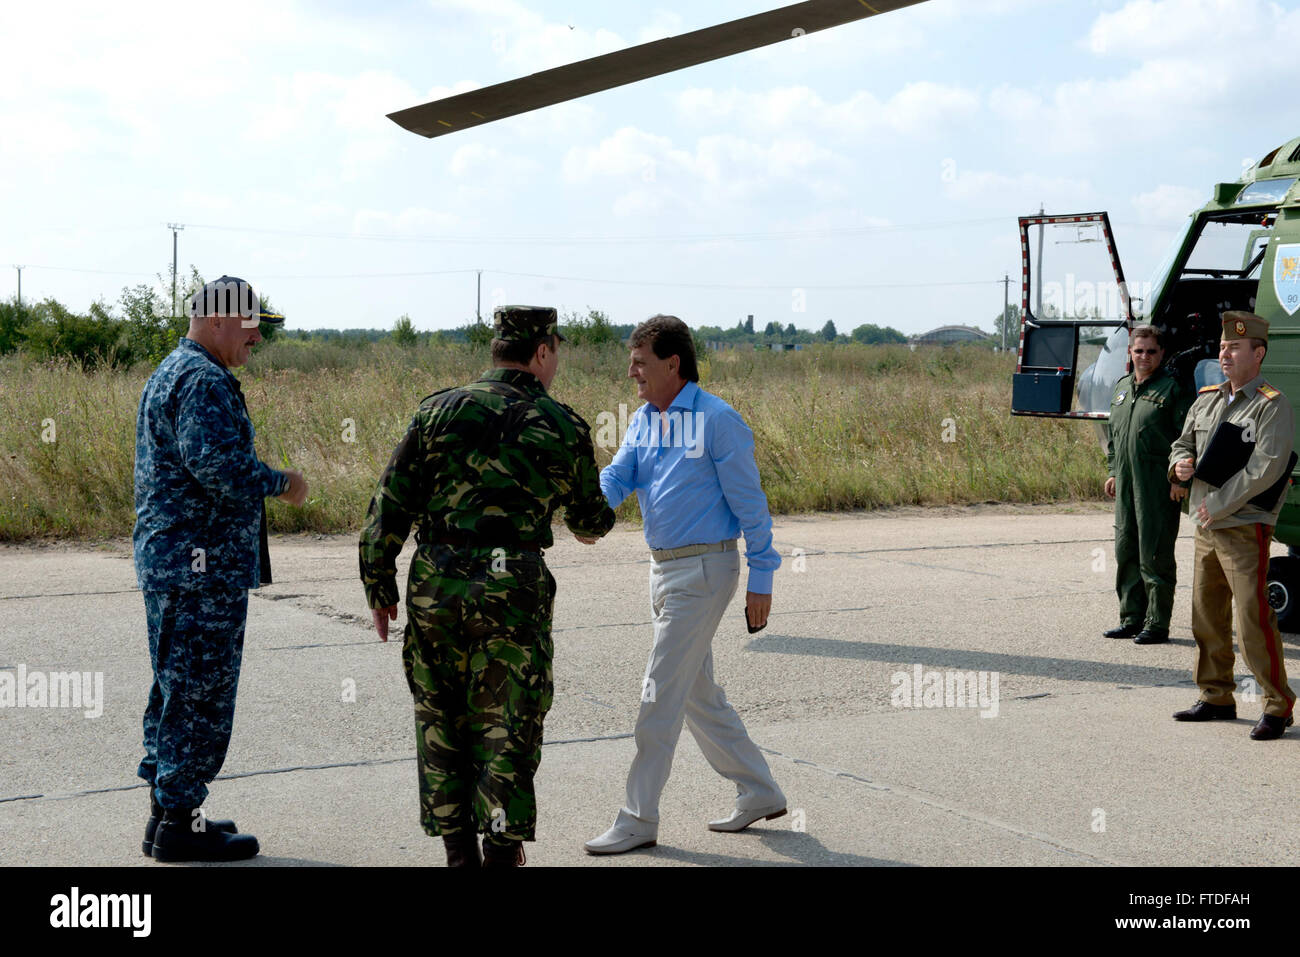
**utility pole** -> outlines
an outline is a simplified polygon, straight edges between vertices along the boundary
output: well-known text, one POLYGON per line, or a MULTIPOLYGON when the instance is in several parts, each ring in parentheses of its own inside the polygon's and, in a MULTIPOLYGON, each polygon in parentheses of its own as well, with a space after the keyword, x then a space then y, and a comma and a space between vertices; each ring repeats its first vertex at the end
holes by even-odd
POLYGON ((1007 326, 1009 323, 1009 274, 1004 274, 1004 306, 1002 328, 1002 349, 1005 354, 1007 347, 1007 326))
MULTIPOLYGON (((1037 263, 1037 292, 1035 312, 1038 319, 1043 319, 1043 314, 1042 300, 1043 290, 1042 260, 1045 225, 1040 223, 1039 228, 1037 263)), ((1039 216, 1045 215, 1045 205, 1040 203, 1039 216)))
POLYGON ((184 224, 169 223, 167 227, 173 231, 173 258, 172 281, 172 315, 174 319, 177 315, 176 285, 177 281, 177 246, 178 231, 183 230, 184 224))
POLYGON ((481 313, 481 281, 482 271, 480 268, 477 272, 477 287, 476 310, 476 320, 479 324, 482 322, 481 313))
POLYGON ((20 311, 22 307, 21 288, 21 272, 24 267, 20 265, 15 265, 17 272, 17 304, 20 311))

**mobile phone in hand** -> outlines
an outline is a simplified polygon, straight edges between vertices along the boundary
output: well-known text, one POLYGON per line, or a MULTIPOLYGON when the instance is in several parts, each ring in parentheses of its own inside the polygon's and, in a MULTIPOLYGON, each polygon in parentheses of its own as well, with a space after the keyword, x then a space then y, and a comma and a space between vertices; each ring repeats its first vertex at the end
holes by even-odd
POLYGON ((761 630, 766 627, 766 622, 762 625, 755 627, 750 623, 748 613, 748 607, 743 608, 743 612, 749 634, 753 634, 761 630))

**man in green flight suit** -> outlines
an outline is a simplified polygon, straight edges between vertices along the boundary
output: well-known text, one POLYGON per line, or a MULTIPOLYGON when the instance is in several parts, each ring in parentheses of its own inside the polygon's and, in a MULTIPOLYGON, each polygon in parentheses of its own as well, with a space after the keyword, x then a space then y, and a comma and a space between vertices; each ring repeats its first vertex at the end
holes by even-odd
POLYGON ((616 519, 602 492, 589 427, 578 414, 547 394, 558 367, 558 317, 554 308, 509 306, 496 309, 491 370, 470 385, 443 390, 424 399, 380 480, 360 537, 360 572, 380 640, 397 613, 396 559, 414 523, 418 546, 409 568, 403 662, 415 706, 421 823, 428 835, 444 837, 449 866, 516 866, 523 863, 522 841, 535 840, 536 807, 532 780, 540 761, 543 722, 553 696, 551 621, 555 584, 541 552, 552 545, 552 513, 563 507, 567 527, 587 545, 611 530, 616 519), (476 835, 484 833, 482 857, 476 835))
POLYGON ((1170 445, 1179 435, 1194 396, 1177 382, 1172 372, 1162 364, 1164 356, 1158 329, 1148 324, 1133 328, 1129 349, 1133 371, 1118 381, 1113 392, 1108 425, 1106 495, 1115 498, 1115 526, 1116 586, 1120 607, 1121 625, 1104 633, 1107 638, 1132 639, 1139 645, 1167 642, 1176 581, 1175 545, 1184 490, 1173 486, 1166 475, 1170 445))

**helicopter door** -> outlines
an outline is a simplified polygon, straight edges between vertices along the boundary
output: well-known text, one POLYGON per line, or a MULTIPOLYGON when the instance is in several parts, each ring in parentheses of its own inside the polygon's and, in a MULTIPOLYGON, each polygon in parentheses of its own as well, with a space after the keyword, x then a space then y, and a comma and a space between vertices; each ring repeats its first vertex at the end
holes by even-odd
POLYGON ((1022 259, 1021 337, 1013 383, 1012 414, 1062 418, 1108 419, 1108 412, 1077 407, 1075 399, 1082 378, 1078 372, 1082 363, 1090 367, 1108 346, 1107 339, 1118 327, 1132 327, 1134 319, 1107 212, 1070 215, 1038 215, 1019 218, 1022 259))

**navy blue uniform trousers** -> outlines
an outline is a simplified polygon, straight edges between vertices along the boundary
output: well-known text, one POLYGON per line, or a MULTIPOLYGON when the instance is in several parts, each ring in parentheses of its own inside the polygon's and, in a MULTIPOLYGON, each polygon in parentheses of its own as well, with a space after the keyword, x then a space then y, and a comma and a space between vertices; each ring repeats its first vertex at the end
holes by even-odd
POLYGON ((165 808, 195 808, 201 806, 208 793, 207 784, 217 776, 224 762, 231 734, 236 694, 242 657, 248 591, 241 589, 184 589, 144 591, 150 653, 154 676, 143 721, 145 755, 137 774, 152 785, 157 802, 165 808))

